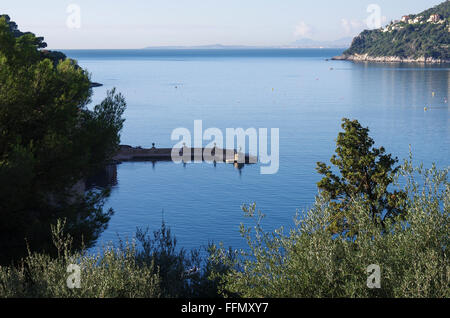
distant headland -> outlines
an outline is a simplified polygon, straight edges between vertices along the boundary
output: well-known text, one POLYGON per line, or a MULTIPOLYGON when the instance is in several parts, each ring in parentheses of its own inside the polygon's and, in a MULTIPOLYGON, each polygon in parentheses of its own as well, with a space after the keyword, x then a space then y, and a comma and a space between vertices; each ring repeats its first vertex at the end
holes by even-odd
POLYGON ((372 30, 366 30, 354 38, 350 48, 344 52, 341 56, 334 57, 333 60, 341 60, 383 62, 424 63, 450 63, 450 0, 446 1, 430 9, 418 14, 405 15, 400 20, 392 21, 390 24, 383 28, 372 30))

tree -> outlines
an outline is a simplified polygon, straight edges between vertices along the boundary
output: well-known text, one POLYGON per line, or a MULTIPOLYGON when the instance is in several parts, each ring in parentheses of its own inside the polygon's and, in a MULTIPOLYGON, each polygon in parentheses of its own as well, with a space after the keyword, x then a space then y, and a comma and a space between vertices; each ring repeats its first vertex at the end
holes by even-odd
POLYGON ((2 16, 0 20, 0 238, 1 262, 23 254, 26 250, 25 239, 31 249, 45 249, 50 239, 50 225, 63 218, 67 220, 67 230, 74 238, 74 245, 91 244, 106 225, 112 212, 102 210, 102 203, 108 191, 84 194, 82 183, 83 179, 107 163, 118 147, 123 122, 122 115, 126 106, 124 98, 112 90, 104 101, 92 109, 88 108, 92 92, 89 74, 74 61, 57 54, 61 60, 51 60, 41 50, 44 46, 41 38, 37 38, 31 33, 14 32, 8 17, 2 16))
POLYGON ((230 270, 219 274, 221 291, 244 298, 327 298, 446 298, 450 297, 450 264, 448 248, 450 244, 449 228, 450 224, 450 184, 448 178, 449 168, 441 170, 433 166, 430 170, 423 167, 414 168, 410 161, 405 161, 398 173, 406 178, 403 188, 408 194, 408 203, 406 207, 405 219, 397 222, 386 222, 384 230, 380 231, 380 227, 372 221, 368 207, 361 204, 362 198, 348 203, 354 212, 353 216, 359 227, 358 235, 350 239, 346 236, 330 235, 328 220, 333 217, 334 212, 329 206, 329 202, 320 195, 310 210, 297 215, 295 226, 289 229, 283 228, 268 232, 262 226, 264 214, 253 205, 244 207, 245 215, 255 222, 253 226, 241 224, 241 235, 246 242, 246 247, 233 252, 234 258, 231 258, 224 247, 218 247, 212 256, 212 261, 227 265, 230 270), (366 270, 371 263, 380 266, 382 272, 381 289, 371 289, 366 286, 369 276, 366 270))
POLYGON ((394 180, 394 176, 400 167, 393 167, 398 162, 398 158, 393 158, 390 154, 386 154, 384 147, 374 148, 374 140, 369 137, 369 128, 363 128, 357 120, 352 121, 344 118, 342 127, 345 131, 339 133, 337 140, 336 154, 331 157, 331 163, 339 169, 339 176, 332 172, 331 167, 321 162, 317 163, 317 171, 325 177, 317 185, 326 199, 331 200, 330 204, 334 214, 330 222, 330 230, 334 233, 345 233, 351 235, 357 232, 349 207, 353 199, 362 199, 368 210, 373 221, 378 224, 383 224, 385 219, 403 214, 402 206, 406 198, 406 194, 402 191, 389 192, 388 188, 394 180))

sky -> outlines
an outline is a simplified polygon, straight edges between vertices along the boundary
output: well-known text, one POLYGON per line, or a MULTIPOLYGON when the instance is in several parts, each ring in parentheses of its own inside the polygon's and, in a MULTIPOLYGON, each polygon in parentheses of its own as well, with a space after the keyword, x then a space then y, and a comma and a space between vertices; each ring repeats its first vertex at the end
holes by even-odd
POLYGON ((215 44, 261 46, 282 46, 291 44, 299 39, 308 38, 320 41, 337 39, 354 36, 364 29, 378 27, 407 14, 418 13, 445 0, 347 0, 343 1, 331 0, 166 0, 74 0, 70 1, 62 0, 0 0, 0 14, 7 14, 18 24, 21 31, 30 31, 39 36, 43 36, 51 49, 136 49, 152 46, 183 46, 215 44))

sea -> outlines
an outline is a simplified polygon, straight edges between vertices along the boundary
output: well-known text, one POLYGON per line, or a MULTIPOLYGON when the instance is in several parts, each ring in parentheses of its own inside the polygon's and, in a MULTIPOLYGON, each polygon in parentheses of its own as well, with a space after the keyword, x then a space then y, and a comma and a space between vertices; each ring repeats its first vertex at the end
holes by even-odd
POLYGON ((314 203, 318 191, 316 183, 322 178, 315 170, 317 161, 328 162, 335 149, 335 141, 341 129, 342 118, 357 119, 364 127, 368 127, 376 147, 384 146, 387 152, 399 158, 399 164, 412 153, 414 163, 430 167, 434 163, 440 168, 450 167, 450 111, 448 100, 450 89, 450 65, 382 64, 331 60, 332 56, 340 55, 344 49, 240 49, 180 50, 149 49, 144 50, 63 50, 65 54, 90 72, 92 81, 102 83, 102 87, 94 88, 91 107, 101 102, 108 90, 115 88, 126 98, 125 122, 121 137, 121 144, 145 147, 173 147, 178 141, 171 138, 176 128, 184 128, 194 134, 194 121, 201 121, 203 130, 217 127, 225 136, 227 128, 266 129, 279 129, 279 167, 274 174, 261 174, 262 163, 242 167, 231 164, 152 162, 124 162, 113 167, 114 181, 104 208, 113 208, 114 214, 97 242, 97 246, 125 239, 132 240, 137 228, 158 230, 164 222, 176 237, 178 246, 187 249, 199 248, 213 242, 239 249, 247 245, 239 233, 240 223, 253 227, 255 221, 245 217, 241 206, 255 203, 264 216, 262 227, 269 231, 282 227, 287 231, 294 226, 297 213, 301 217, 314 203))

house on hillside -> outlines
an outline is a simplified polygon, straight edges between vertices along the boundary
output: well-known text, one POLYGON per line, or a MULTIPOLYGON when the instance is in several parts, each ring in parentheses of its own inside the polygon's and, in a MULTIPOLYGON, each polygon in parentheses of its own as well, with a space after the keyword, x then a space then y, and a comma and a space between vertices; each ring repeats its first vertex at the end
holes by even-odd
POLYGON ((432 14, 427 21, 428 22, 434 23, 438 23, 439 22, 441 18, 439 14, 432 14))
POLYGON ((417 24, 421 23, 421 22, 423 18, 423 16, 419 16, 417 17, 413 20, 414 25, 415 24, 417 24))
POLYGON ((401 21, 401 22, 408 23, 408 22, 410 19, 410 17, 408 16, 402 16, 401 21))

